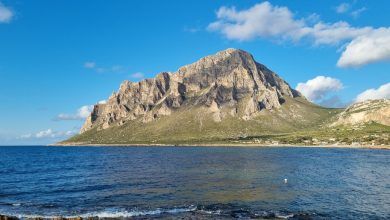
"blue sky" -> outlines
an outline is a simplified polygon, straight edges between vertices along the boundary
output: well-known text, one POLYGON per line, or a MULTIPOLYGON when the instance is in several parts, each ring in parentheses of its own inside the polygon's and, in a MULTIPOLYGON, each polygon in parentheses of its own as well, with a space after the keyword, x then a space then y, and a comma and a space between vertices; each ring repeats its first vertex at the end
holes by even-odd
POLYGON ((390 66, 390 16, 388 12, 390 1, 385 0, 369 1, 207 1, 105 1, 101 0, 87 1, 70 0, 62 1, 40 0, 0 0, 0 145, 13 144, 46 144, 68 137, 79 129, 91 105, 107 98, 126 79, 136 81, 153 76, 162 71, 175 71, 181 66, 193 62, 202 57, 227 48, 240 48, 252 53, 257 61, 264 64, 284 78, 292 87, 301 89, 314 102, 330 106, 344 106, 357 100, 371 98, 389 98, 390 66))

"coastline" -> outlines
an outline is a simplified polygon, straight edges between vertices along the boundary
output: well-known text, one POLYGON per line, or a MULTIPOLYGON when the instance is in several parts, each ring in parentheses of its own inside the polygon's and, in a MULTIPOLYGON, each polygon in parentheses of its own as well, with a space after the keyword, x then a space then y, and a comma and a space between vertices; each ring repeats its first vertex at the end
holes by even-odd
POLYGON ((61 147, 65 147, 69 146, 78 147, 84 146, 89 147, 260 147, 269 147, 273 148, 282 147, 287 147, 310 148, 338 148, 361 149, 375 149, 390 150, 390 145, 361 145, 357 144, 345 145, 332 144, 324 145, 315 145, 293 144, 271 144, 245 143, 215 143, 185 144, 160 144, 156 143, 150 144, 139 144, 141 143, 133 144, 96 144, 73 142, 68 143, 55 143, 46 146, 61 147))

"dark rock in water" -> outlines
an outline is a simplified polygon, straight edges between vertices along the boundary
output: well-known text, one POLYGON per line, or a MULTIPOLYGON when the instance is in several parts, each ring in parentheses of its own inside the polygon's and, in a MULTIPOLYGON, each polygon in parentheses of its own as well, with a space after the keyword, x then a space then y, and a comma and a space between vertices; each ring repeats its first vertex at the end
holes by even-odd
MULTIPOLYGON (((36 217, 28 218, 24 218, 22 219, 35 220, 82 220, 84 219, 81 217, 72 217, 68 218, 59 216, 59 217, 48 218, 36 217)), ((21 219, 15 216, 0 215, 0 220, 18 220, 21 219)), ((100 219, 97 217, 89 217, 87 218, 83 218, 86 220, 95 220, 100 219)))
POLYGON ((12 216, 0 215, 0 220, 17 220, 18 218, 14 216, 12 216))
POLYGON ((310 220, 314 218, 310 215, 306 213, 301 213, 299 214, 294 214, 293 217, 289 218, 289 219, 298 220, 310 220))

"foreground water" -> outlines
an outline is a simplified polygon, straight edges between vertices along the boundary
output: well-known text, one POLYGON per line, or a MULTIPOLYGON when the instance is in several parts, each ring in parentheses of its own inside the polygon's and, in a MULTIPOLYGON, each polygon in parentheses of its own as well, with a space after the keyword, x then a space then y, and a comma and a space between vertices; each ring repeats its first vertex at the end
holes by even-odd
POLYGON ((338 218, 342 219, 371 218, 390 218, 390 150, 313 148, 264 148, 222 147, 57 147, 34 146, 36 147, 0 147, 0 213, 22 217, 81 216, 152 218, 212 218, 216 219, 233 218, 306 218, 321 219, 338 218))

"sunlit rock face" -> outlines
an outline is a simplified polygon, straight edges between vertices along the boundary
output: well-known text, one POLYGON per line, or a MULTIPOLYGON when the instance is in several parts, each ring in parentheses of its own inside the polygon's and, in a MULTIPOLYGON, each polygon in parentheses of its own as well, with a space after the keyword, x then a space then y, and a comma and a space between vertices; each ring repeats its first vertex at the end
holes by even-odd
POLYGON ((302 95, 297 91, 293 89, 275 73, 253 59, 252 55, 242 50, 234 49, 227 49, 216 54, 205 57, 194 63, 182 67, 174 73, 165 72, 158 74, 155 78, 147 79, 137 82, 124 81, 117 92, 112 94, 106 104, 99 104, 95 106, 92 112, 81 129, 81 133, 93 128, 105 129, 113 125, 120 125, 133 120, 140 120, 144 123, 150 123, 161 117, 171 116, 177 110, 181 108, 191 109, 191 107, 205 108, 207 113, 211 114, 214 121, 218 122, 224 119, 227 111, 230 116, 239 117, 245 120, 249 120, 259 112, 265 109, 271 110, 280 108, 286 97, 294 98, 302 95))
POLYGON ((378 100, 369 100, 361 102, 356 103, 352 105, 347 108, 337 116, 337 120, 331 126, 344 125, 355 125, 362 124, 370 122, 374 122, 385 125, 390 126, 390 100, 386 99, 380 99, 378 100))

